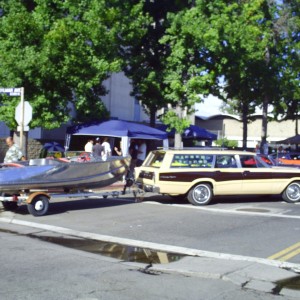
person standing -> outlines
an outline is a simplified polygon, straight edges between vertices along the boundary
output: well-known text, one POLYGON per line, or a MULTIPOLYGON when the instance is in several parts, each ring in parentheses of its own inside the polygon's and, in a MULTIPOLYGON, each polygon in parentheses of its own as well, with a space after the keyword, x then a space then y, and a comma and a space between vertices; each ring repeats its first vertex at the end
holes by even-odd
POLYGON ((109 138, 105 137, 103 139, 102 145, 104 148, 103 160, 107 160, 108 157, 111 156, 111 147, 108 141, 108 139, 109 138))
POLYGON ((135 141, 136 140, 131 140, 131 142, 129 148, 129 153, 131 157, 130 168, 130 176, 133 177, 134 172, 134 168, 136 167, 138 151, 138 146, 135 141))
POLYGON ((143 140, 139 140, 138 145, 139 145, 138 148, 137 161, 136 165, 137 167, 141 166, 146 157, 146 144, 143 140))
POLYGON ((104 148, 100 143, 100 138, 96 138, 96 141, 94 146, 93 144, 92 150, 92 154, 94 158, 94 159, 99 160, 103 159, 104 149, 104 148))
POLYGON ((91 153, 93 148, 93 139, 89 139, 84 148, 84 151, 87 152, 91 153))
POLYGON ((16 162, 21 160, 25 160, 25 157, 24 157, 22 152, 17 144, 15 144, 13 138, 11 137, 7 137, 6 140, 6 144, 7 144, 9 148, 6 153, 4 160, 4 163, 12 162, 16 162))

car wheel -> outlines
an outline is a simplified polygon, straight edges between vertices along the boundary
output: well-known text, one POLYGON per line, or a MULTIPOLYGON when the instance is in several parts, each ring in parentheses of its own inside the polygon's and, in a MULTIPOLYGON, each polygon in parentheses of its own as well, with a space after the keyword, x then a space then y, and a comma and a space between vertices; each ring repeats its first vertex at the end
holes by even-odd
POLYGON ((39 195, 35 197, 34 197, 31 202, 27 206, 29 213, 33 215, 34 216, 42 216, 46 214, 48 210, 49 206, 49 198, 44 195, 39 195))
POLYGON ((202 205, 206 205, 210 203, 212 199, 213 195, 212 189, 210 185, 208 184, 197 184, 199 185, 194 186, 189 192, 187 197, 189 202, 194 205, 198 206, 202 205))
POLYGON ((282 195, 283 200, 289 203, 295 203, 300 201, 300 186, 299 182, 294 182, 289 185, 288 186, 285 190, 282 195))

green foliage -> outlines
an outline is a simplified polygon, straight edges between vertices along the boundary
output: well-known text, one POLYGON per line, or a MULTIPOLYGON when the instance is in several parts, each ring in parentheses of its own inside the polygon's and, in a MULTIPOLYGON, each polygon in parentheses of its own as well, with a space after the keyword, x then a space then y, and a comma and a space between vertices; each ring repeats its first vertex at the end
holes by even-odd
MULTIPOLYGON (((187 109, 187 114, 193 113, 194 104, 210 93, 223 99, 231 111, 240 114, 246 127, 249 114, 254 112, 255 107, 273 105, 275 115, 296 116, 298 112, 300 97, 299 81, 300 29, 299 0, 281 1, 253 0, 238 1, 210 0, 183 1, 173 0, 159 1, 129 0, 0 0, 0 87, 25 87, 25 98, 33 107, 33 120, 30 124, 31 128, 39 126, 50 129, 70 120, 70 111, 75 109, 74 121, 79 122, 104 118, 109 114, 100 100, 107 92, 101 83, 113 72, 124 71, 133 84, 132 95, 143 104, 153 123, 157 109, 171 105, 174 110, 167 113, 161 120, 179 133, 188 126, 188 120, 175 112, 175 108, 187 109)), ((15 129, 14 109, 20 99, 0 94, 0 117, 11 129, 15 129)))
POLYGON ((177 102, 180 98, 166 97, 165 70, 168 64, 167 59, 169 55, 170 51, 169 45, 159 42, 171 24, 167 17, 170 12, 177 13, 184 9, 187 9, 190 1, 167 0, 165 1, 141 1, 143 4, 143 12, 146 19, 143 25, 144 30, 138 39, 126 39, 127 44, 126 47, 121 46, 121 54, 124 59, 124 65, 123 69, 126 75, 131 79, 133 86, 133 90, 132 94, 143 106, 145 110, 150 116, 150 123, 154 125, 157 110, 167 106, 169 102, 177 102))
POLYGON ((168 127, 167 131, 171 131, 174 128, 177 133, 182 134, 186 128, 188 128, 190 124, 190 122, 188 119, 180 117, 173 111, 171 110, 167 112, 162 116, 162 120, 164 124, 168 125, 168 127))
MULTIPOLYGON (((133 30, 129 35, 140 31, 143 18, 141 14, 141 5, 128 2, 96 0, 60 1, 41 0, 31 1, 13 0, 15 1, 0 1, 1 12, 0 19, 0 87, 25 87, 25 100, 29 101, 33 108, 33 119, 30 125, 31 129, 38 126, 49 129, 58 127, 70 119, 70 110, 74 108, 77 114, 74 116, 74 120, 79 122, 107 117, 108 113, 100 98, 107 93, 102 83, 113 72, 121 71, 121 60, 118 52, 120 39, 120 35, 129 30, 133 30)), ((1 114, 0 118, 12 129, 16 126, 14 119, 14 107, 17 103, 17 99, 8 99, 4 96, 0 96, 1 114)))
MULTIPOLYGON (((242 116, 244 127, 247 126, 247 117, 259 106, 263 106, 266 121, 266 110, 271 103, 281 114, 285 109, 282 103, 284 98, 289 97, 295 99, 299 93, 299 33, 299 0, 282 2, 261 0, 234 1, 216 0, 197 0, 191 8, 169 16, 170 26, 161 41, 170 46, 171 50, 164 78, 167 88, 166 96, 170 101, 181 102, 183 106, 189 106, 193 101, 197 101, 197 94, 206 95, 210 93, 222 98, 230 106, 230 110, 242 116)), ((291 107, 290 111, 298 111, 299 97, 291 107)), ((263 122, 263 134, 262 138, 266 138, 266 126, 267 122, 263 122)), ((246 144, 247 137, 246 128, 243 138, 246 144)))
POLYGON ((223 139, 219 139, 215 141, 215 144, 220 147, 231 148, 233 149, 237 147, 238 146, 238 142, 234 140, 229 140, 226 138, 221 138, 223 139))

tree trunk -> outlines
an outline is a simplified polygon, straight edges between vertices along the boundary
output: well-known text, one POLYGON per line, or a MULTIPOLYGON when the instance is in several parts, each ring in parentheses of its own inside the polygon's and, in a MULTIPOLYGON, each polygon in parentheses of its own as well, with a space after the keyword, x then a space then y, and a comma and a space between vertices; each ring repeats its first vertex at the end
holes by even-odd
POLYGON ((176 132, 174 138, 174 147, 177 148, 181 148, 183 147, 182 143, 182 139, 181 134, 176 132))
POLYGON ((261 140, 261 144, 260 149, 262 154, 263 152, 264 146, 267 142, 267 119, 268 107, 269 99, 268 95, 265 95, 263 102, 262 120, 262 131, 261 140))
POLYGON ((151 108, 150 111, 150 125, 151 127, 155 127, 156 121, 156 114, 157 110, 153 108, 151 108))
POLYGON ((242 147, 244 151, 245 150, 247 149, 247 138, 248 126, 247 128, 248 123, 247 118, 248 120, 248 107, 247 105, 243 105, 242 119, 243 127, 243 143, 242 147))

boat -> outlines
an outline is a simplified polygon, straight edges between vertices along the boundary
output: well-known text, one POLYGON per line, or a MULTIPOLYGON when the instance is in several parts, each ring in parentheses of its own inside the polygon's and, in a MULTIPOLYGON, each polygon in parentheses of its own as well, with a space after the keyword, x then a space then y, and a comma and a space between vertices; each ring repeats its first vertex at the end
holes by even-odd
POLYGON ((34 216, 44 216, 48 211, 50 197, 56 199, 77 198, 85 199, 91 197, 101 197, 105 198, 110 194, 115 197, 119 193, 115 191, 109 192, 97 192, 97 190, 110 185, 122 179, 128 173, 130 161, 130 157, 113 156, 104 161, 92 159, 91 157, 85 155, 70 159, 53 158, 31 159, 27 161, 0 164, 0 200, 4 210, 14 210, 23 203, 27 204, 28 211, 34 216))
POLYGON ((28 192, 32 190, 49 191, 61 189, 66 192, 74 190, 96 189, 108 186, 122 179, 123 176, 127 174, 130 162, 130 157, 112 156, 105 161, 99 160, 81 160, 83 159, 72 160, 51 158, 31 159, 25 162, 7 163, 2 163, 0 170, 0 193, 16 194, 23 192, 28 192))

